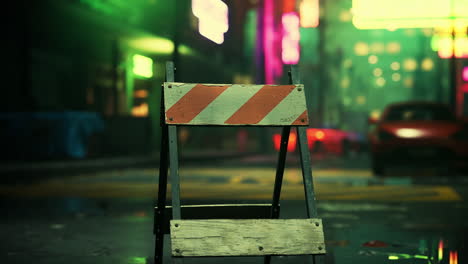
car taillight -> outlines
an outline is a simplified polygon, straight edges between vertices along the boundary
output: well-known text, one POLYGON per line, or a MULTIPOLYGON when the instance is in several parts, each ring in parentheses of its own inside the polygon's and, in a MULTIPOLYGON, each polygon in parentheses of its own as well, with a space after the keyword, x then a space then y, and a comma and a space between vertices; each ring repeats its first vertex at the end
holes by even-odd
POLYGON ((380 141, 384 141, 388 140, 396 138, 395 137, 395 136, 388 132, 381 130, 378 133, 378 138, 380 141))
MULTIPOLYGON (((287 151, 290 152, 294 152, 296 148, 296 145, 297 137, 296 133, 290 133, 287 147, 287 151)), ((274 134, 272 140, 273 138, 273 144, 276 151, 279 151, 280 149, 281 139, 281 135, 279 134, 274 134)))
POLYGON ((323 140, 325 137, 325 133, 323 131, 319 130, 315 132, 315 138, 318 140, 323 140))

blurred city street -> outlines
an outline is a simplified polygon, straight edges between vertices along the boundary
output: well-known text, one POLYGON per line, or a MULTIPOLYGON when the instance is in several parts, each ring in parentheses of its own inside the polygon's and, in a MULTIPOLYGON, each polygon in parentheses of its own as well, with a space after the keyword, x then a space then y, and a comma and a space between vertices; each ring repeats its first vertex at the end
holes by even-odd
POLYGON ((0 264, 155 264, 182 263, 171 255, 184 256, 183 263, 269 263, 269 255, 274 255, 271 263, 357 264, 468 264, 468 0, 40 0, 9 0, 2 43, 6 47, 0 113, 0 203, 3 211, 0 220, 0 264), (169 232, 161 246, 162 232, 169 232))
MULTIPOLYGON (((461 175, 446 175, 436 168, 395 169, 387 177, 377 178, 371 175, 367 154, 357 154, 352 157, 314 156, 313 174, 318 203, 319 217, 323 218, 327 247, 326 263, 428 263, 428 258, 437 258, 440 239, 445 243, 443 261, 448 258, 449 250, 458 251, 458 258, 465 258, 467 224, 465 218, 468 211, 468 177, 461 175)), ((0 185, 4 215, 1 221, 1 235, 8 238, 9 243, 2 243, 1 250, 5 263, 127 263, 152 263, 154 238, 152 234, 153 206, 156 196, 158 171, 156 167, 103 169, 58 177, 45 177, 32 180, 28 183, 13 183, 0 185)), ((274 156, 248 155, 247 156, 215 161, 211 160, 182 162, 180 171, 182 204, 229 203, 270 203, 274 178, 274 156)), ((281 205, 281 218, 306 218, 302 175, 295 156, 291 155, 286 168, 281 205)), ((224 263, 262 263, 260 257, 224 258, 224 263)), ((275 257, 272 263, 304 263, 306 257, 275 257)), ((219 258, 205 259, 188 259, 186 263, 219 263, 219 258)), ((165 243, 167 262, 170 245, 165 243)))

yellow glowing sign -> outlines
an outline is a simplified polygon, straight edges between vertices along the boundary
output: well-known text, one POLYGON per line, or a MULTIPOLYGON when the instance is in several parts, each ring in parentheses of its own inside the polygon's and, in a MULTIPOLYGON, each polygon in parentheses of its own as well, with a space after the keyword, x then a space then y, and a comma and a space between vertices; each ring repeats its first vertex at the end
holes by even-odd
POLYGON ((299 8, 300 14, 300 23, 301 27, 307 28, 311 28, 316 27, 319 25, 319 0, 302 0, 302 1, 299 8))
POLYGON ((143 77, 149 78, 153 76, 153 61, 151 58, 136 54, 134 55, 133 56, 133 73, 136 75, 143 77))
POLYGON ((452 36, 435 36, 432 38, 431 45, 433 50, 438 52, 439 58, 451 58, 455 52, 455 58, 468 58, 468 36, 457 36, 453 39, 452 36))
POLYGON ((352 4, 353 16, 353 24, 360 29, 385 29, 408 28, 450 27, 455 25, 461 27, 468 27, 468 0, 371 0, 353 0, 352 4))

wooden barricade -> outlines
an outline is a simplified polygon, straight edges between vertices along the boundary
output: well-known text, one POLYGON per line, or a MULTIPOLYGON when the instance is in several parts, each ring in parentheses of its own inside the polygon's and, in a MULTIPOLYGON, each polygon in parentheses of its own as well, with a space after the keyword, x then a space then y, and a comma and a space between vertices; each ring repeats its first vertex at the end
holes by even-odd
POLYGON ((317 216, 310 158, 305 130, 309 123, 304 87, 300 82, 296 67, 292 66, 289 85, 198 84, 174 82, 174 66, 172 62, 166 62, 166 81, 162 87, 162 134, 159 177, 158 201, 155 211, 154 232, 156 237, 155 250, 155 264, 162 263, 164 233, 170 232, 171 242, 171 253, 175 262, 179 262, 185 257, 254 256, 265 256, 265 263, 270 263, 271 256, 282 255, 311 255, 315 263, 322 262, 325 251, 325 243, 322 222, 317 216), (179 125, 198 126, 278 126, 283 128, 272 202, 271 204, 205 205, 181 206, 178 167, 177 129, 179 125), (281 189, 285 165, 286 152, 291 127, 297 127, 298 140, 306 202, 307 219, 279 219, 281 189), (172 207, 166 206, 168 168, 170 169, 172 201, 172 207))

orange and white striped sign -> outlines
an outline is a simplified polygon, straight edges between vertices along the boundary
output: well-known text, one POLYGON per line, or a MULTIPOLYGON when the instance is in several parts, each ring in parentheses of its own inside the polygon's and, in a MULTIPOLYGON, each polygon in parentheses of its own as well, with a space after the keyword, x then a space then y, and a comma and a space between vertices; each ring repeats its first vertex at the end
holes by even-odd
POLYGON ((199 125, 247 125, 270 126, 295 126, 308 125, 308 117, 303 84, 291 85, 261 85, 201 84, 165 82, 164 90, 165 123, 170 124, 199 125))

